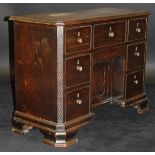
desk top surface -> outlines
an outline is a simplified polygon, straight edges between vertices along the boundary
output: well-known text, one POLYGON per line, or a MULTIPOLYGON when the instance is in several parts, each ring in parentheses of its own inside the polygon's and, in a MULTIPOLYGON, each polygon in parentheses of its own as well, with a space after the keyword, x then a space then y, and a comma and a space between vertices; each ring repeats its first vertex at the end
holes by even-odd
POLYGON ((110 8, 96 8, 98 9, 81 10, 69 12, 55 12, 45 13, 33 14, 18 16, 11 16, 8 20, 21 21, 35 23, 37 23, 53 25, 64 23, 65 24, 72 24, 76 23, 87 22, 103 20, 107 20, 120 18, 124 18, 134 16, 142 16, 149 15, 149 12, 145 11, 137 11, 124 9, 110 8))

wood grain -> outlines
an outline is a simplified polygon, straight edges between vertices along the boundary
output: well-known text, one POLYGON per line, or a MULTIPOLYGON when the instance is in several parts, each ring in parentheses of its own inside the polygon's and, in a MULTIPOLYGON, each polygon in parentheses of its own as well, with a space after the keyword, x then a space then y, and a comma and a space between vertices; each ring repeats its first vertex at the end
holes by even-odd
POLYGON ((146 63, 147 19, 150 12, 144 11, 134 11, 122 9, 106 8, 93 9, 81 11, 38 14, 18 16, 11 16, 9 20, 10 34, 10 51, 13 50, 10 54, 10 64, 12 81, 13 95, 15 96, 14 103, 14 110, 12 120, 13 128, 13 132, 24 134, 34 127, 40 130, 44 135, 44 143, 58 147, 67 147, 77 142, 75 135, 77 131, 91 119, 95 108, 107 103, 114 103, 123 107, 130 106, 134 106, 140 114, 148 111, 148 99, 145 90, 145 67, 146 63))

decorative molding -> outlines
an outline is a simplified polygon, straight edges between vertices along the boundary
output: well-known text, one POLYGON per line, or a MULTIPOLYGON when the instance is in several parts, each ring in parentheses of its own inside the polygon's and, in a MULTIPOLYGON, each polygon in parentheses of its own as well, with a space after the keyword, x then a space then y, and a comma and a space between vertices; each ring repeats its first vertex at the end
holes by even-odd
POLYGON ((37 124, 39 123, 35 123, 33 122, 27 121, 23 119, 15 117, 13 117, 13 121, 19 122, 26 125, 33 126, 33 127, 41 129, 45 131, 55 133, 55 130, 52 129, 44 126, 42 125, 37 124))
POLYGON ((75 123, 77 123, 84 120, 89 118, 95 115, 92 113, 88 114, 87 114, 77 118, 73 119, 69 121, 65 122, 65 126, 69 126, 75 123))
POLYGON ((14 116, 18 115, 16 116, 20 117, 19 116, 30 119, 31 120, 33 120, 39 122, 44 123, 48 125, 56 126, 56 123, 45 119, 40 118, 33 116, 30 115, 19 111, 15 111, 14 116))
MULTIPOLYGON (((63 25, 58 23, 57 28, 57 123, 63 123, 63 58, 64 50, 63 52, 64 31, 64 27, 63 25)), ((61 124, 60 126, 62 126, 61 124)))

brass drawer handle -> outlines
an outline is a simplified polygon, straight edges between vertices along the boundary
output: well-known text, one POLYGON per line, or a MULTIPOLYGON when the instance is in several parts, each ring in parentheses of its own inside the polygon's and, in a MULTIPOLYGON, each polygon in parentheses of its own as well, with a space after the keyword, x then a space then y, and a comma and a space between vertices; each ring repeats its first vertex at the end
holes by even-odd
POLYGON ((136 30, 137 33, 140 33, 141 32, 141 28, 137 27, 136 30))
POLYGON ((77 68, 76 66, 77 71, 82 72, 83 68, 84 67, 80 66, 80 60, 78 58, 77 63, 77 68))
POLYGON ((81 99, 77 99, 76 102, 76 104, 81 105, 82 104, 82 100, 81 99))
POLYGON ((77 39, 77 43, 82 44, 83 41, 81 37, 78 37, 77 39))
POLYGON ((134 82, 136 85, 140 82, 138 80, 134 80, 134 82))
POLYGON ((114 32, 109 32, 109 37, 112 38, 115 36, 114 32))
POLYGON ((77 41, 77 43, 82 44, 83 41, 81 37, 80 38, 81 34, 79 31, 77 35, 78 36, 77 41))
POLYGON ((77 71, 82 72, 83 68, 83 67, 78 65, 77 68, 76 66, 77 71))
POLYGON ((112 28, 110 26, 109 31, 109 37, 112 38, 116 35, 114 34, 116 33, 112 32, 112 28))
POLYGON ((136 32, 139 33, 141 32, 141 28, 139 26, 139 22, 137 22, 136 32))
POLYGON ((134 55, 138 57, 140 56, 140 53, 138 51, 138 47, 136 46, 134 55))
POLYGON ((135 56, 139 57, 140 55, 140 53, 139 52, 135 52, 135 56))

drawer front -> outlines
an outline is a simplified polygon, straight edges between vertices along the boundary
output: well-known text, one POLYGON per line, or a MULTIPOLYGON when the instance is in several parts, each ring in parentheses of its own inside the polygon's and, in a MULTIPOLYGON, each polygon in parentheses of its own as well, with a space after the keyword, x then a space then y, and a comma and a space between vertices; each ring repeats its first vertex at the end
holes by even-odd
POLYGON ((107 59, 111 59, 115 57, 122 56, 124 54, 125 50, 125 48, 124 47, 120 47, 118 48, 104 49, 99 50, 101 51, 95 52, 93 54, 93 63, 95 64, 102 61, 107 59))
POLYGON ((82 88, 82 89, 71 92, 66 94, 66 121, 68 121, 72 119, 77 118, 84 115, 89 114, 89 109, 90 95, 89 97, 90 93, 90 88, 88 87, 84 88, 82 88))
POLYGON ((125 34, 126 22, 124 21, 122 22, 111 23, 103 24, 99 24, 94 26, 94 48, 96 48, 108 45, 114 44, 118 44, 124 42, 125 42, 125 34))
POLYGON ((129 41, 141 39, 145 39, 146 37, 146 33, 147 29, 146 22, 147 21, 146 18, 140 18, 142 19, 137 19, 129 20, 129 32, 128 39, 129 41))
POLYGON ((82 27, 70 28, 66 29, 66 53, 72 53, 85 50, 89 50, 91 47, 91 26, 84 26, 86 27, 82 27))
POLYGON ((91 81, 90 80, 90 54, 82 56, 81 56, 67 59, 66 62, 66 87, 70 87, 78 85, 83 83, 91 81))
POLYGON ((144 91, 144 72, 143 70, 141 71, 136 71, 138 72, 128 74, 126 78, 126 98, 128 98, 136 96, 142 94, 144 91))
POLYGON ((128 46, 127 55, 127 70, 133 69, 144 65, 145 63, 145 56, 146 48, 145 43, 139 43, 141 44, 137 44, 128 46))

